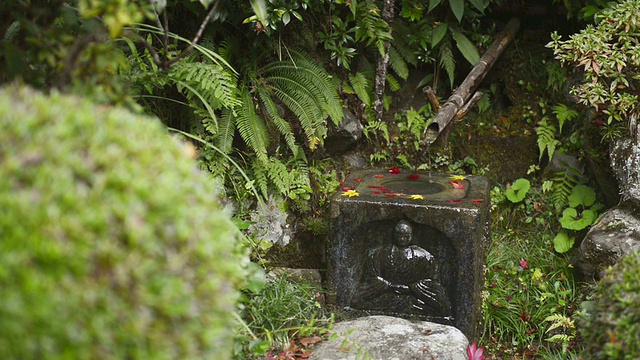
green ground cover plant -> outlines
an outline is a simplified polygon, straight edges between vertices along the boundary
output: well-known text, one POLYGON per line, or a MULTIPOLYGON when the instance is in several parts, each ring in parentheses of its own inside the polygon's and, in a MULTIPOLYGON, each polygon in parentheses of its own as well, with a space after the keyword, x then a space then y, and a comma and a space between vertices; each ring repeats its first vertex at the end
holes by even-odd
POLYGON ((497 188, 492 191, 492 241, 487 255, 485 292, 483 297, 484 333, 481 344, 500 359, 520 354, 525 358, 568 358, 575 356, 578 344, 575 338, 575 327, 557 325, 558 319, 572 319, 573 311, 579 296, 573 269, 568 257, 554 252, 552 240, 559 225, 552 197, 541 190, 539 183, 534 182, 530 189, 517 197, 518 202, 514 204, 509 196, 508 190, 497 188))

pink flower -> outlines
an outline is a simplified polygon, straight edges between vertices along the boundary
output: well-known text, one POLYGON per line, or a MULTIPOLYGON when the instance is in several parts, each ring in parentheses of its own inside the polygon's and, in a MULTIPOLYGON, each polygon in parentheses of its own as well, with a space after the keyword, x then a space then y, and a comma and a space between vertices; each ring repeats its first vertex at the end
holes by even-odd
POLYGON ((469 358, 469 360, 484 360, 483 349, 482 347, 478 347, 476 342, 475 342, 470 345, 469 345, 467 349, 467 353, 469 358))

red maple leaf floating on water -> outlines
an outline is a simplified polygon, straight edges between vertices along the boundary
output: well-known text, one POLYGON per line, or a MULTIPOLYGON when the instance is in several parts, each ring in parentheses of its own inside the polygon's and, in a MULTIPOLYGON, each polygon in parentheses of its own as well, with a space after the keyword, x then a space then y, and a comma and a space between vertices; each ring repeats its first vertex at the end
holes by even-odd
POLYGON ((449 200, 448 201, 448 202, 453 203, 460 203, 461 201, 461 199, 451 199, 449 200))
POLYGON ((357 183, 360 183, 364 180, 357 178, 353 179, 353 181, 357 183))
POLYGON ((398 168, 399 167, 391 167, 393 168, 389 169, 388 173, 393 174, 399 174, 400 172, 398 168))
POLYGON ((471 202, 475 204, 480 203, 484 202, 483 201, 483 199, 472 199, 471 202))
POLYGON ((372 176, 375 178, 383 178, 386 176, 382 174, 376 174, 372 176))
POLYGON ((382 194, 382 192, 377 190, 375 190, 373 191, 372 192, 373 195, 378 195, 382 194))
POLYGON ((416 180, 420 177, 419 176, 418 174, 411 174, 406 177, 410 180, 416 180))
POLYGON ((354 190, 355 187, 353 186, 349 187, 343 187, 341 190, 345 192, 350 190, 354 190))
POLYGON ((447 182, 455 189, 463 189, 465 188, 465 184, 458 180, 454 181, 447 182))

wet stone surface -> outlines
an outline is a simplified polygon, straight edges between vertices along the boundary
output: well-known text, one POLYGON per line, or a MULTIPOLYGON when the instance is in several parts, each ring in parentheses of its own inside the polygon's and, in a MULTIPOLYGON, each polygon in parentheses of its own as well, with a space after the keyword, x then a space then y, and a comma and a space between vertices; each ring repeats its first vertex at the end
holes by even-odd
POLYGON ((342 188, 332 197, 328 281, 331 295, 328 300, 354 317, 379 314, 430 321, 457 327, 471 340, 476 338, 478 324, 481 319, 481 293, 483 285, 482 266, 489 237, 490 205, 488 181, 484 177, 470 176, 463 178, 443 174, 409 173, 393 170, 355 170, 345 181, 342 188))

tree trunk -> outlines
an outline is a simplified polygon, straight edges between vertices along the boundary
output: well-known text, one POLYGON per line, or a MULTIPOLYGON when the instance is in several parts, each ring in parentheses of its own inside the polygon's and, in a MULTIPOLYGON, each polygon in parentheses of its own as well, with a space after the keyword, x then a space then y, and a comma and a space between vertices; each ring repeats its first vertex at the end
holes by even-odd
MULTIPOLYGON (((382 117, 384 109, 383 103, 385 90, 387 71, 389 60, 390 41, 385 42, 385 51, 384 55, 379 57, 376 66, 375 88, 374 95, 375 95, 374 102, 374 111, 377 121, 382 121, 382 117)), ((390 33, 391 31, 391 26, 394 19, 394 0, 384 0, 382 15, 382 19, 388 24, 390 33)))

